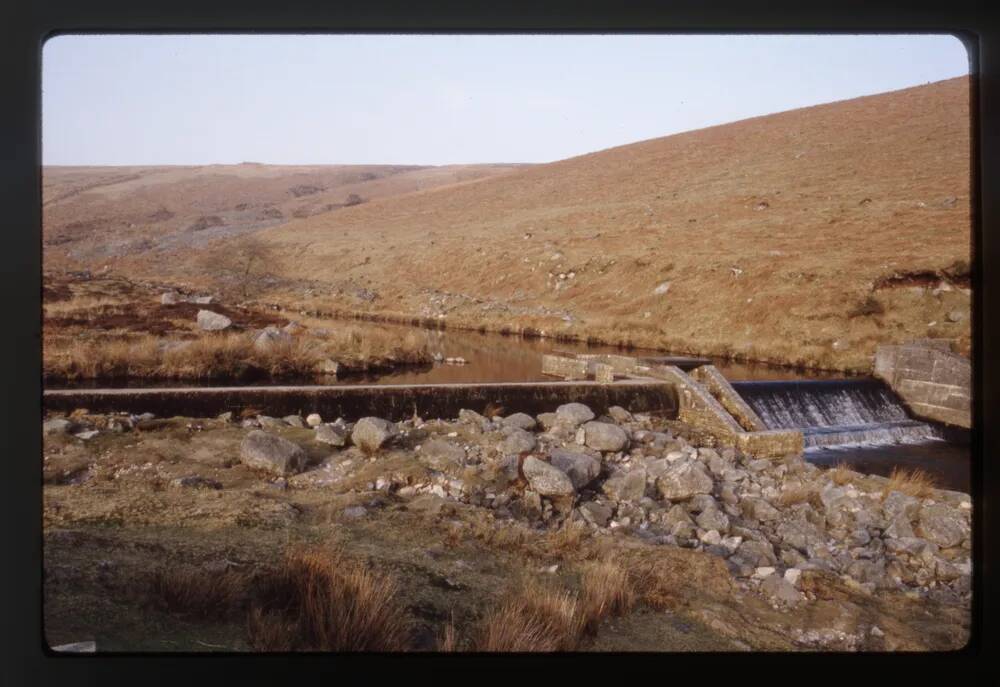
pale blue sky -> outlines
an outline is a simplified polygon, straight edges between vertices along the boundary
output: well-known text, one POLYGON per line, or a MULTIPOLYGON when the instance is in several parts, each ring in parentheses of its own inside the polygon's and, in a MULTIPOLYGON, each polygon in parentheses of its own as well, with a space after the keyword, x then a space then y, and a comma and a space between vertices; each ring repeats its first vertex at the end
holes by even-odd
POLYGON ((546 162, 632 142, 778 111, 898 89, 967 74, 970 68, 964 46, 951 35, 930 36, 460 35, 289 35, 115 36, 56 36, 43 48, 43 160, 45 164, 194 164, 254 162, 281 164, 546 162))

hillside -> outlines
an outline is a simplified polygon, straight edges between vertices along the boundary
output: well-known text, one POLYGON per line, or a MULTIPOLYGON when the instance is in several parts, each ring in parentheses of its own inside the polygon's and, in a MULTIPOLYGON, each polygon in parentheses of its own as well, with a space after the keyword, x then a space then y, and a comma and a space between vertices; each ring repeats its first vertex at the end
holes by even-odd
POLYGON ((125 256, 198 248, 212 241, 225 240, 299 218, 339 210, 360 199, 364 201, 471 180, 508 171, 512 165, 460 165, 443 167, 376 165, 280 166, 246 163, 234 165, 138 167, 46 167, 43 171, 44 256, 46 268, 98 266, 125 256))
MULTIPOLYGON (((780 113, 628 145, 544 165, 531 166, 473 182, 372 199, 369 203, 281 223, 256 234, 271 248, 273 271, 298 282, 266 298, 304 307, 440 319, 449 325, 519 330, 530 326, 543 332, 690 352, 840 369, 868 370, 876 343, 924 337, 949 338, 965 353, 969 348, 970 158, 968 80, 961 78, 895 92, 780 113)), ((116 268, 199 283, 207 277, 181 254, 168 265, 139 253, 116 268)), ((232 244, 221 241, 214 249, 228 252, 232 244)))

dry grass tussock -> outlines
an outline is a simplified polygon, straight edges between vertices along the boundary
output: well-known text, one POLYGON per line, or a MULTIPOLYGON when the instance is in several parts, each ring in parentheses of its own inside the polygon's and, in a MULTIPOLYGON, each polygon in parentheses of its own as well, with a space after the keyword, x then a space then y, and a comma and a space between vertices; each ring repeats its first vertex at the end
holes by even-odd
POLYGON ((428 363, 430 357, 425 344, 417 336, 393 337, 354 328, 345 328, 323 338, 301 335, 263 350, 257 348, 248 334, 206 334, 191 341, 167 341, 151 335, 92 340, 55 336, 45 342, 43 362, 44 377, 51 379, 146 378, 183 379, 242 378, 257 376, 285 377, 314 375, 322 360, 333 359, 350 370, 401 364, 428 363))
POLYGON ((845 463, 839 463, 828 470, 827 473, 833 483, 840 487, 853 482, 862 475, 854 471, 845 463))
POLYGON ((202 619, 226 617, 234 613, 244 605, 253 579, 246 574, 230 570, 220 574, 207 574, 202 570, 191 568, 172 568, 155 571, 149 583, 147 594, 149 601, 161 611, 197 617, 202 619))
POLYGON ((778 497, 778 501, 779 505, 786 507, 802 503, 814 502, 818 495, 817 489, 813 486, 800 483, 786 485, 778 497))
MULTIPOLYGON (((603 618, 629 613, 636 601, 636 595, 625 571, 613 562, 585 562, 581 573, 579 593, 553 589, 533 580, 509 596, 483 618, 472 643, 474 650, 488 652, 537 652, 570 651, 579 649, 584 636, 595 633, 603 618)), ((440 646, 455 646, 454 638, 448 640, 447 627, 440 646)))
POLYGON ((394 579, 346 556, 341 551, 297 550, 287 554, 281 566, 265 579, 248 615, 247 623, 250 642, 256 649, 266 651, 396 651, 406 649, 408 624, 394 579))
POLYGON ((479 633, 474 642, 474 650, 486 652, 540 652, 569 651, 576 648, 584 630, 583 616, 579 611, 577 599, 568 592, 551 590, 536 583, 529 583, 518 592, 509 597, 484 617, 479 633))
POLYGON ((884 486, 882 494, 883 499, 895 490, 917 498, 924 498, 932 496, 936 485, 933 476, 920 469, 911 470, 894 468, 890 475, 888 482, 884 486))

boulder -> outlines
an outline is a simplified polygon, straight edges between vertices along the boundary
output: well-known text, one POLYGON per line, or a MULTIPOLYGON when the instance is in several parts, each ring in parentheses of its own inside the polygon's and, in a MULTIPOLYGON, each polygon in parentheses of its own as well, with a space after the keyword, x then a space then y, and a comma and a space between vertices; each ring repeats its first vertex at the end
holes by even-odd
POLYGON ((528 431, 534 430, 536 428, 537 424, 536 420, 529 415, 521 412, 517 412, 507 417, 502 420, 502 425, 506 427, 513 427, 528 431))
POLYGON ((306 419, 306 423, 311 427, 316 427, 323 424, 322 417, 317 413, 313 413, 308 415, 306 419))
POLYGON ((240 461, 249 467, 268 471, 278 475, 285 475, 294 474, 305 469, 306 455, 302 448, 287 440, 260 430, 253 430, 245 437, 240 447, 240 461))
POLYGON ((595 415, 589 407, 580 403, 572 402, 558 407, 555 414, 558 421, 564 422, 574 427, 578 426, 595 418, 595 415))
POLYGON ((754 540, 745 540, 738 547, 735 555, 752 566, 765 566, 777 564, 777 559, 772 545, 766 542, 754 540))
POLYGON ((721 511, 716 507, 704 509, 695 519, 696 524, 701 528, 705 530, 714 530, 720 533, 727 533, 729 526, 729 518, 721 511))
POLYGON ((566 496, 574 494, 575 490, 573 482, 567 474, 558 468, 533 456, 528 456, 522 466, 523 472, 532 489, 543 496, 566 496))
POLYGON ((290 426, 301 428, 306 427, 302 419, 299 415, 290 415, 282 418, 282 420, 290 426))
POLYGON ((466 458, 466 453, 461 447, 441 439, 432 439, 421 445, 418 456, 419 461, 434 470, 443 471, 453 470, 461 468, 466 458))
POLYGON ((958 509, 943 503, 930 504, 920 508, 917 533, 924 538, 943 548, 947 548, 959 545, 969 534, 968 522, 958 509))
POLYGON ((342 447, 346 445, 348 436, 345 428, 339 426, 327 424, 321 424, 315 428, 315 433, 314 437, 316 441, 336 447, 342 447))
POLYGON ((608 410, 608 416, 619 423, 631 422, 633 418, 632 414, 626 409, 619 406, 611 406, 608 410))
POLYGON ((603 492, 614 501, 621 501, 638 502, 645 494, 647 479, 647 471, 642 468, 636 468, 625 472, 619 473, 606 480, 602 486, 603 492))
POLYGON ((898 491, 892 491, 885 498, 882 503, 882 511, 888 521, 895 519, 898 515, 902 514, 912 523, 918 516, 920 508, 920 500, 914 497, 898 491))
POLYGON ((224 330, 232 325, 232 320, 226 316, 203 309, 198 311, 197 316, 197 323, 200 328, 206 331, 219 331, 224 330))
POLYGON ((43 435, 62 434, 70 434, 77 426, 71 421, 64 418, 54 418, 43 423, 43 435))
POLYGON ((555 413, 542 413, 537 416, 537 423, 545 430, 551 429, 555 426, 558 419, 555 413))
POLYGON ((457 421, 477 427, 480 429, 485 430, 490 424, 490 420, 484 416, 477 412, 469 409, 460 409, 457 421))
POLYGON ((160 298, 161 304, 166 305, 176 304, 181 302, 181 298, 179 294, 175 291, 170 291, 162 294, 160 298))
POLYGON ((257 417, 258 424, 265 429, 276 429, 288 426, 282 419, 262 415, 257 417))
POLYGON ((366 417, 360 419, 355 425, 351 436, 353 444, 366 453, 375 453, 396 435, 396 427, 390 422, 378 417, 366 417))
POLYGON ((254 348, 261 351, 265 351, 270 350, 276 346, 290 343, 292 340, 292 335, 273 326, 268 326, 257 335, 254 340, 254 348))
POLYGON ((505 454, 519 454, 525 452, 534 450, 537 442, 534 435, 527 431, 516 427, 506 427, 503 431, 505 437, 501 442, 499 448, 505 454))
POLYGON ((797 519, 779 524, 775 532, 784 545, 805 553, 809 548, 825 542, 826 536, 818 527, 804 519, 797 519))
POLYGON ((713 481, 706 469, 701 463, 690 461, 679 462, 670 466, 656 481, 657 488, 664 499, 673 500, 686 500, 698 494, 710 494, 713 487, 713 481))
POLYGON ((803 600, 801 593, 797 591, 794 585, 777 572, 774 572, 766 577, 761 584, 761 592, 767 596, 779 602, 793 604, 803 600))
POLYGON ((607 504, 601 503, 594 501, 588 501, 580 506, 580 513, 584 520, 591 524, 600 527, 606 527, 612 516, 612 508, 607 504))
POLYGON ((584 443, 589 447, 602 452, 615 452, 623 450, 628 444, 628 437, 625 431, 616 425, 600 422, 590 421, 583 424, 584 438, 584 443))
POLYGON ((573 486, 577 489, 584 487, 592 481, 600 474, 601 464, 598 460, 586 454, 562 449, 555 449, 550 452, 550 463, 571 478, 573 486))
POLYGON ((780 512, 764 499, 758 498, 746 498, 741 503, 741 509, 743 516, 749 519, 760 522, 766 522, 775 521, 780 518, 780 512))

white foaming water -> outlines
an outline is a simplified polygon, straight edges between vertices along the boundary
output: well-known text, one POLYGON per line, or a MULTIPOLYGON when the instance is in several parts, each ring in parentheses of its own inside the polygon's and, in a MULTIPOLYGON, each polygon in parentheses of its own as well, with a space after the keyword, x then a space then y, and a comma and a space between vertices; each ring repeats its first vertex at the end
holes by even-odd
POLYGON ((846 380, 799 381, 734 382, 733 386, 761 418, 769 429, 797 429, 802 430, 806 449, 850 445, 877 445, 918 443, 942 438, 932 425, 911 419, 902 403, 889 387, 877 380, 869 379, 846 380))

